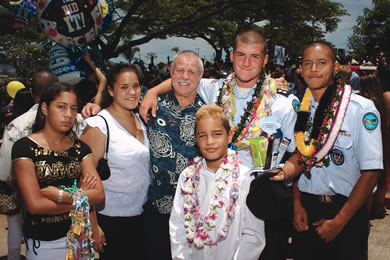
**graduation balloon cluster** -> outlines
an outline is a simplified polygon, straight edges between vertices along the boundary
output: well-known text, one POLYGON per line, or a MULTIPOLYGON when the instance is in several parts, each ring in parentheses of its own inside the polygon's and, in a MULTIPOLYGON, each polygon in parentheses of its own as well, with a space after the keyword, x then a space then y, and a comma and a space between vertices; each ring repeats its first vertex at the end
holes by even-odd
POLYGON ((39 26, 42 30, 54 43, 50 53, 49 70, 59 77, 59 80, 71 84, 76 84, 81 80, 86 78, 86 73, 87 68, 80 67, 80 60, 87 50, 87 47, 92 48, 97 48, 95 45, 89 46, 98 36, 106 31, 112 19, 111 9, 105 0, 20 0, 9 2, 13 8, 15 17, 15 21, 18 26, 23 25, 29 26, 31 18, 37 15, 39 26))

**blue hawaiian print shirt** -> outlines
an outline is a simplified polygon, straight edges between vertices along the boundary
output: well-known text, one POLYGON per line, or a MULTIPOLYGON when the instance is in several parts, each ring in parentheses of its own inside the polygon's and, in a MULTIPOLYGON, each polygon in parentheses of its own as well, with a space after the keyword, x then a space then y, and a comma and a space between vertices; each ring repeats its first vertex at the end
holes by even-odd
POLYGON ((158 102, 157 114, 155 118, 151 117, 148 123, 148 133, 150 144, 151 178, 151 182, 148 193, 148 199, 161 214, 170 214, 177 185, 178 178, 181 172, 188 166, 188 162, 201 153, 195 143, 195 123, 196 119, 195 114, 198 109, 204 104, 203 100, 197 95, 194 103, 182 109, 172 91, 159 97, 158 102))

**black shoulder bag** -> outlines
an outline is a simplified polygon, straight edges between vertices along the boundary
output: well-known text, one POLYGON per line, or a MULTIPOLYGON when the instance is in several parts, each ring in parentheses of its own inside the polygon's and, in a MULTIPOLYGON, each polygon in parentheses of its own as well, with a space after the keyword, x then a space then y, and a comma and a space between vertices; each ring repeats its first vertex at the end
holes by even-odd
POLYGON ((107 130, 106 143, 105 148, 105 152, 103 158, 101 158, 98 162, 97 168, 96 169, 102 181, 103 180, 107 180, 110 176, 110 169, 108 165, 108 159, 107 159, 109 147, 109 128, 106 120, 103 116, 99 115, 98 116, 102 117, 105 122, 107 130))

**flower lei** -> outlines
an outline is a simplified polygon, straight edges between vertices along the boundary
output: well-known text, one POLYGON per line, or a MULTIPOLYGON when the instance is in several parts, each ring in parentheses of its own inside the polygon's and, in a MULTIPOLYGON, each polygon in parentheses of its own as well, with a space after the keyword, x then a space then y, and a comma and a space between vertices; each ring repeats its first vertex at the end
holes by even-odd
MULTIPOLYGON (((234 131, 232 142, 233 148, 237 148, 237 144, 244 139, 249 132, 249 129, 253 120, 257 120, 261 117, 268 116, 272 113, 271 106, 271 98, 267 98, 263 99, 264 96, 275 98, 274 93, 276 93, 276 88, 274 84, 270 88, 270 78, 265 76, 265 72, 263 68, 259 79, 257 82, 252 99, 247 103, 247 107, 238 124, 234 127, 233 121, 236 111, 236 107, 234 93, 234 88, 237 86, 235 74, 233 73, 228 76, 223 86, 219 90, 219 94, 215 105, 221 106, 225 114, 228 116, 230 124, 234 131)), ((250 131, 259 132, 257 127, 250 131)))
POLYGON ((200 249, 204 247, 204 245, 213 246, 227 237, 231 223, 233 222, 235 215, 235 208, 239 195, 239 184, 238 180, 240 172, 239 165, 239 161, 236 155, 235 151, 229 149, 227 156, 224 161, 220 166, 222 173, 215 181, 216 192, 212 197, 207 215, 203 217, 200 213, 199 191, 200 175, 200 169, 204 167, 202 158, 197 156, 184 173, 185 175, 185 180, 181 193, 186 196, 184 203, 184 224, 186 231, 186 238, 189 243, 200 249), (221 208, 224 206, 224 202, 220 199, 229 185, 229 181, 231 178, 231 185, 229 197, 229 204, 226 208, 226 222, 219 232, 218 230, 216 239, 214 240, 207 234, 216 226, 217 208, 221 208))
POLYGON ((310 127, 310 101, 312 94, 309 88, 307 88, 300 107, 295 128, 295 138, 298 151, 299 163, 304 166, 304 173, 307 178, 311 179, 310 169, 314 166, 329 166, 329 159, 328 154, 337 138, 339 132, 346 112, 352 91, 351 87, 349 85, 345 85, 341 78, 339 78, 334 80, 337 84, 329 86, 321 98, 317 109, 315 113, 312 127, 310 127))

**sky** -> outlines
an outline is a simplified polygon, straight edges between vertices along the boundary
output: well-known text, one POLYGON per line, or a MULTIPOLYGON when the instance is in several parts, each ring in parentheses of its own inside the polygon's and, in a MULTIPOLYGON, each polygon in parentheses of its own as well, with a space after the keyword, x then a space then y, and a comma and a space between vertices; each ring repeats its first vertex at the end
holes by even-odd
POLYGON ((351 16, 345 16, 341 17, 342 21, 340 22, 338 27, 336 31, 331 33, 326 34, 325 38, 329 41, 334 44, 336 48, 342 48, 347 49, 347 42, 348 38, 352 33, 352 29, 356 22, 357 17, 363 15, 363 9, 366 8, 372 9, 372 0, 344 0, 340 1, 333 1, 338 2, 343 4, 345 8, 350 15, 351 16))
MULTIPOLYGON (((149 61, 145 57, 147 53, 152 52, 156 53, 157 55, 156 63, 161 62, 167 63, 167 56, 170 56, 171 61, 175 54, 172 50, 173 47, 178 47, 182 50, 192 50, 198 53, 200 57, 209 60, 213 60, 215 54, 213 49, 207 42, 202 39, 198 38, 194 40, 183 38, 172 37, 165 40, 153 40, 145 44, 137 46, 140 48, 140 53, 136 53, 136 57, 144 60, 148 65, 149 61)), ((352 34, 352 29, 355 24, 357 17, 363 14, 363 8, 372 8, 372 0, 341 0, 336 2, 342 3, 347 11, 351 16, 344 16, 340 18, 342 19, 336 31, 332 33, 326 34, 325 39, 334 44, 336 48, 342 48, 347 49, 347 42, 348 36, 352 34)))

